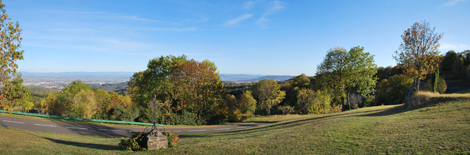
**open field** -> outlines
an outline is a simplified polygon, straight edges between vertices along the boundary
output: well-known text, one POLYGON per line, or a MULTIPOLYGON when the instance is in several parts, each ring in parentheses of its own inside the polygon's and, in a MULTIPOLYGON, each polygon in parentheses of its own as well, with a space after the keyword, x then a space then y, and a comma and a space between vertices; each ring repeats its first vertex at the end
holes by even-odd
MULTIPOLYGON (((156 151, 136 152, 140 154, 160 153, 167 154, 222 154, 226 153, 235 154, 395 154, 460 154, 470 153, 470 98, 451 97, 446 96, 433 96, 443 102, 416 109, 408 109, 401 105, 369 107, 340 113, 325 115, 319 115, 303 120, 276 123, 272 125, 238 131, 206 134, 181 135, 182 143, 176 148, 164 149, 156 151)), ((0 154, 52 154, 64 153, 69 154, 124 154, 129 152, 119 150, 117 146, 120 138, 110 138, 25 131, 16 129, 0 128, 2 135, 0 139, 0 154)))
MULTIPOLYGON (((214 125, 204 125, 207 126, 216 126, 229 125, 244 124, 248 123, 265 122, 272 122, 288 120, 293 119, 309 118, 318 116, 315 114, 302 115, 295 114, 291 115, 283 115, 261 116, 257 116, 249 118, 246 120, 242 122, 229 122, 224 124, 214 125)), ((133 125, 117 124, 101 123, 97 122, 81 121, 69 120, 63 119, 49 118, 41 117, 29 116, 12 114, 12 115, 8 117, 24 118, 25 119, 38 120, 56 122, 72 123, 87 124, 96 125, 100 125, 114 127, 129 127, 144 128, 149 126, 133 125)), ((179 125, 178 125, 171 126, 173 127, 203 127, 201 126, 179 125)), ((6 113, 0 113, 0 116, 8 116, 8 114, 6 113)))

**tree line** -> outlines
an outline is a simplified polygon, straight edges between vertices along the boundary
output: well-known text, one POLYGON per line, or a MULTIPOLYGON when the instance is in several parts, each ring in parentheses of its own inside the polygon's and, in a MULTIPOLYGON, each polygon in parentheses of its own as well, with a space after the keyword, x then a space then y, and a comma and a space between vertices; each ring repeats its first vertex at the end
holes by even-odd
MULTIPOLYGON (((393 57, 397 62, 396 67, 377 67, 374 60, 374 56, 365 51, 364 47, 360 46, 353 47, 348 50, 342 47, 335 47, 328 50, 322 62, 318 65, 315 76, 311 77, 302 74, 290 80, 279 82, 272 79, 264 79, 254 84, 248 84, 234 90, 230 90, 221 82, 216 65, 209 60, 199 61, 188 58, 184 55, 178 56, 163 56, 150 60, 146 70, 137 72, 131 77, 128 86, 127 93, 121 94, 92 87, 79 81, 74 81, 59 92, 50 92, 41 99, 40 103, 41 109, 50 114, 74 117, 133 121, 152 122, 152 109, 148 104, 156 102, 162 103, 156 112, 159 123, 176 125, 176 124, 199 125, 241 121, 249 117, 256 115, 287 114, 291 113, 304 114, 316 113, 320 114, 336 112, 360 107, 382 104, 395 104, 403 102, 407 96, 423 89, 420 82, 430 77, 424 85, 425 90, 443 93, 447 87, 445 81, 439 76, 439 72, 451 72, 456 75, 470 77, 470 50, 459 53, 450 50, 443 57, 439 53, 439 41, 444 34, 435 32, 435 28, 431 28, 427 21, 421 23, 416 22, 401 35, 402 42, 393 57)), ((1 15, 0 20, 1 33, 0 60, 0 108, 10 111, 26 111, 32 108, 31 94, 28 88, 22 86, 23 81, 17 71, 17 60, 22 60, 24 51, 20 49, 22 40, 18 22, 13 23, 5 12, 4 5, 0 4, 1 15)))

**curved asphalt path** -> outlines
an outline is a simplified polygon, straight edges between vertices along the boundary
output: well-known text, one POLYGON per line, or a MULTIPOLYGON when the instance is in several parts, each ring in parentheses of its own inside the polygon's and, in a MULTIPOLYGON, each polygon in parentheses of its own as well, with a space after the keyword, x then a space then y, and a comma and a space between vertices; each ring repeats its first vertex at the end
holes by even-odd
MULTIPOLYGON (((145 130, 142 128, 137 128, 115 127, 95 125, 86 124, 55 122, 37 120, 33 120, 20 118, 0 116, 0 126, 27 130, 49 132, 70 134, 87 135, 99 136, 116 137, 127 137, 131 136, 135 132, 139 132, 139 129, 145 130)), ((165 131, 170 131, 174 130, 177 134, 186 134, 209 133, 229 131, 239 130, 268 124, 272 124, 267 122, 268 123, 256 123, 246 124, 232 125, 214 126, 192 127, 165 127, 165 131)), ((158 127, 158 129, 162 129, 162 127, 158 127)), ((147 131, 151 128, 149 127, 147 131)))

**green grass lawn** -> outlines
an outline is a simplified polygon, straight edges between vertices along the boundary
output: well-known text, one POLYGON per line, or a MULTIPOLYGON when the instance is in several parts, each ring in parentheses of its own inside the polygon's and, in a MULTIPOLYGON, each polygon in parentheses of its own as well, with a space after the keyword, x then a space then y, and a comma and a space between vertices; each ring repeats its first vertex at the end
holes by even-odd
MULTIPOLYGON (((422 108, 408 109, 401 105, 369 107, 339 113, 324 115, 312 115, 307 119, 276 123, 271 125, 237 131, 208 134, 179 135, 183 142, 175 148, 138 152, 133 152, 139 154, 282 154, 461 154, 470 153, 470 98, 464 97, 441 96, 437 95, 432 98, 440 98, 438 103, 422 108)), ((119 150, 117 145, 121 138, 111 138, 49 133, 19 130, 0 127, 0 154, 126 154, 131 152, 119 150)))

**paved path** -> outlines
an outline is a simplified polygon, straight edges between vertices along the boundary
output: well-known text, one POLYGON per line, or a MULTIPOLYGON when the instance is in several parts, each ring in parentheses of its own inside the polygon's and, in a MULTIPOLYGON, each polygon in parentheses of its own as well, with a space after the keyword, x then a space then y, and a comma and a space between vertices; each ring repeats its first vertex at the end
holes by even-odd
MULTIPOLYGON (((71 134, 88 135, 100 136, 119 137, 127 137, 132 135, 131 131, 132 132, 138 132, 139 128, 113 127, 96 125, 54 122, 27 119, 11 117, 0 116, 0 125, 4 127, 16 128, 21 129, 27 130, 48 132, 61 133, 71 134)), ((192 127, 165 127, 165 131, 170 131, 174 130, 175 133, 182 134, 210 133, 219 132, 239 130, 253 127, 265 125, 271 123, 253 123, 249 124, 232 125, 216 126, 192 127)), ((144 130, 144 128, 140 128, 140 129, 144 130)))

